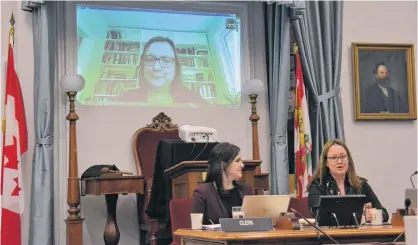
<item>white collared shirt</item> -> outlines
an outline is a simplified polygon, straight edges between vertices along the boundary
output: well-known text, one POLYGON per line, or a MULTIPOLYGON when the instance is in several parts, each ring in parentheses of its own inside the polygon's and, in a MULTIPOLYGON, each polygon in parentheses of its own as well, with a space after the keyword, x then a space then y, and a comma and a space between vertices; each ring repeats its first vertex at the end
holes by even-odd
POLYGON ((388 97, 388 89, 384 87, 383 87, 378 84, 378 85, 382 91, 385 96, 388 97))

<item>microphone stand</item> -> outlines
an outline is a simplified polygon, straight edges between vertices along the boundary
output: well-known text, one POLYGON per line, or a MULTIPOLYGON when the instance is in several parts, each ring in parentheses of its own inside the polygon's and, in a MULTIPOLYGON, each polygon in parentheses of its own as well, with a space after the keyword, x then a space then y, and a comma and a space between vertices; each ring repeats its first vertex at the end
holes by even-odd
POLYGON ((413 187, 414 189, 415 187, 415 186, 413 182, 412 177, 418 174, 418 171, 415 171, 410 177, 410 181, 413 187))
MULTIPOLYGON (((296 213, 298 215, 303 219, 309 224, 313 227, 318 231, 324 235, 329 239, 336 244, 340 244, 325 232, 318 226, 314 224, 306 218, 306 217, 296 210, 292 208, 290 208, 292 212, 296 213)), ((320 236, 318 232, 318 238, 320 241, 320 236)))
POLYGON ((403 231, 399 236, 395 238, 392 242, 394 244, 404 235, 405 231, 403 231))
MULTIPOLYGON (((405 211, 404 216, 408 216, 409 214, 409 207, 411 204, 411 200, 407 198, 406 200, 405 198, 405 211)), ((405 234, 405 231, 404 231, 391 242, 394 244, 405 234)), ((418 174, 418 171, 415 171, 410 177, 410 181, 413 187, 414 189, 415 187, 415 186, 413 182, 412 177, 418 174)))

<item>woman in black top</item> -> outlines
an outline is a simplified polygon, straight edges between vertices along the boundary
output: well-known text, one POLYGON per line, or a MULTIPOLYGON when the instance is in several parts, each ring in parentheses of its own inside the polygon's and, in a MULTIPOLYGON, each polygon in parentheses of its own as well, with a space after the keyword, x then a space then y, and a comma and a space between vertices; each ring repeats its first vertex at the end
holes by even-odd
POLYGON ((365 216, 366 222, 371 222, 373 215, 371 208, 382 209, 383 218, 383 222, 387 222, 389 218, 387 211, 382 205, 368 183, 366 179, 360 177, 356 175, 353 159, 346 145, 341 140, 332 140, 325 145, 321 156, 319 165, 312 177, 311 181, 308 186, 308 201, 311 212, 315 217, 319 206, 319 200, 321 195, 351 195, 362 194, 366 195, 365 216))
POLYGON ((203 224, 219 223, 219 218, 232 218, 232 207, 238 206, 242 206, 244 196, 252 194, 252 190, 248 184, 239 180, 242 176, 242 170, 244 166, 242 161, 240 148, 230 143, 218 143, 212 150, 208 158, 208 163, 209 167, 205 183, 201 183, 194 192, 193 196, 192 213, 203 213, 203 224))

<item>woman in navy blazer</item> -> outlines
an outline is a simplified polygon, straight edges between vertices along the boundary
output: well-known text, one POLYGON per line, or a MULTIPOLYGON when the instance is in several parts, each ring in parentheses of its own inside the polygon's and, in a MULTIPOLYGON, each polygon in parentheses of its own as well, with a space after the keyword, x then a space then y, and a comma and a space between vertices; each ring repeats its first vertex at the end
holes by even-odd
POLYGON ((205 183, 200 184, 193 194, 192 213, 203 213, 203 224, 219 223, 219 218, 232 218, 232 207, 238 206, 242 206, 243 199, 245 195, 252 195, 252 189, 248 184, 242 181, 238 181, 242 176, 242 170, 244 166, 242 161, 240 148, 230 143, 218 143, 212 150, 208 157, 208 163, 209 167, 205 183))

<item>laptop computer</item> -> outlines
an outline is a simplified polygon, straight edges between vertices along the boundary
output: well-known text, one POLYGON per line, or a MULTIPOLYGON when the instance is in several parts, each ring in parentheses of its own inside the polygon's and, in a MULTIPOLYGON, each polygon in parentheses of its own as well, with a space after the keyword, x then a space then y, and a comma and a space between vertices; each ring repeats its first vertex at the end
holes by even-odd
POLYGON ((242 206, 244 210, 244 218, 253 218, 270 217, 272 218, 273 226, 276 224, 276 220, 280 215, 282 213, 287 213, 291 197, 290 195, 255 195, 253 196, 245 196, 243 202, 242 206))
POLYGON ((409 209, 417 209, 417 188, 407 188, 409 189, 405 189, 405 199, 410 199, 411 203, 409 209))

